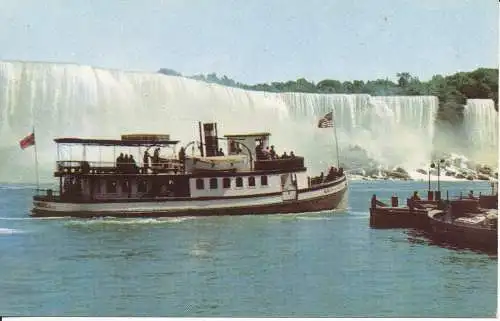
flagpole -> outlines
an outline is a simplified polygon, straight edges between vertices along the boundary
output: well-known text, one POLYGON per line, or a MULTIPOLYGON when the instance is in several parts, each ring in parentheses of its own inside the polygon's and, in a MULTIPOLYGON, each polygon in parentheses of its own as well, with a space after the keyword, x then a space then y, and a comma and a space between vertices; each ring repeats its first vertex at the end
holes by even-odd
POLYGON ((37 146, 35 130, 34 124, 33 126, 34 146, 35 160, 35 172, 36 176, 37 192, 38 193, 40 188, 39 185, 38 165, 37 149, 37 146))
POLYGON ((332 121, 334 132, 334 136, 336 148, 337 167, 338 169, 340 168, 339 155, 339 151, 338 142, 336 126, 334 114, 334 110, 332 107, 332 121))

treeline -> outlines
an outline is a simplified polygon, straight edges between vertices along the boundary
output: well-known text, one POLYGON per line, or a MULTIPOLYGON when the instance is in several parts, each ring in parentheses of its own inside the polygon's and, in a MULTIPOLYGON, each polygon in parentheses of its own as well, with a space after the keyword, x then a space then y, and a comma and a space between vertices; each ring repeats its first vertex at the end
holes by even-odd
MULTIPOLYGON (((439 100, 438 120, 454 125, 460 123, 463 118, 463 106, 468 98, 494 99, 495 107, 498 111, 498 69, 480 68, 470 72, 460 72, 449 76, 435 75, 428 81, 421 81, 407 72, 397 73, 397 83, 387 79, 380 79, 365 82, 361 80, 347 81, 342 82, 334 79, 326 79, 316 83, 301 78, 294 81, 265 83, 249 85, 234 81, 226 76, 219 76, 214 73, 203 75, 185 76, 183 77, 249 90, 276 92, 290 92, 335 94, 369 94, 375 96, 422 95, 430 95, 437 96, 439 100)), ((184 76, 175 70, 162 68, 158 72, 167 75, 184 76)))

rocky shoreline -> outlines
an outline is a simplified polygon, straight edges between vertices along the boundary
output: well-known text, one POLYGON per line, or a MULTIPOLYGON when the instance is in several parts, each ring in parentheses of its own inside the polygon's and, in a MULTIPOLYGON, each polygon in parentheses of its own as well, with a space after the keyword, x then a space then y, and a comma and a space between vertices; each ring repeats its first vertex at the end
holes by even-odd
MULTIPOLYGON (((442 181, 494 181, 498 180, 498 167, 494 167, 486 164, 479 164, 469 160, 465 157, 461 155, 451 154, 441 156, 439 160, 439 179, 442 181)), ((356 168, 347 168, 346 172, 352 179, 373 180, 428 180, 430 175, 430 181, 438 180, 438 169, 436 160, 432 169, 429 164, 429 168, 418 168, 411 170, 407 170, 401 166, 397 166, 392 168, 384 168, 380 165, 370 160, 367 165, 355 164, 356 168)))

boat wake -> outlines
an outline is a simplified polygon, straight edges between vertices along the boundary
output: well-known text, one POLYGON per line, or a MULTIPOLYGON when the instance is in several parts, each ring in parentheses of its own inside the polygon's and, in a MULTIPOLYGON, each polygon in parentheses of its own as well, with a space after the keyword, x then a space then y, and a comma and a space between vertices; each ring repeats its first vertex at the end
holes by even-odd
POLYGON ((335 219, 333 217, 321 216, 297 216, 296 219, 298 220, 302 220, 319 221, 327 221, 335 219))
POLYGON ((189 220, 195 219, 195 217, 164 218, 111 218, 105 217, 107 218, 85 219, 72 219, 65 223, 65 225, 78 226, 103 225, 150 225, 167 224, 180 223, 189 220))
POLYGON ((8 235, 24 233, 22 231, 14 229, 4 228, 0 228, 0 235, 8 235))

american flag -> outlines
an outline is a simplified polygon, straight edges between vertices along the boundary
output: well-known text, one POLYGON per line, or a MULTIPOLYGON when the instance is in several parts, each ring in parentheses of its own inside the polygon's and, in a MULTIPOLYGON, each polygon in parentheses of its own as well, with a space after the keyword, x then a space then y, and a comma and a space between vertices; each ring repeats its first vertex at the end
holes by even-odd
POLYGON ((333 127, 333 112, 329 112, 319 120, 318 125, 319 128, 324 128, 333 127))
POLYGON ((24 149, 30 146, 35 145, 35 136, 33 131, 32 133, 27 136, 24 138, 19 142, 21 149, 24 149))

